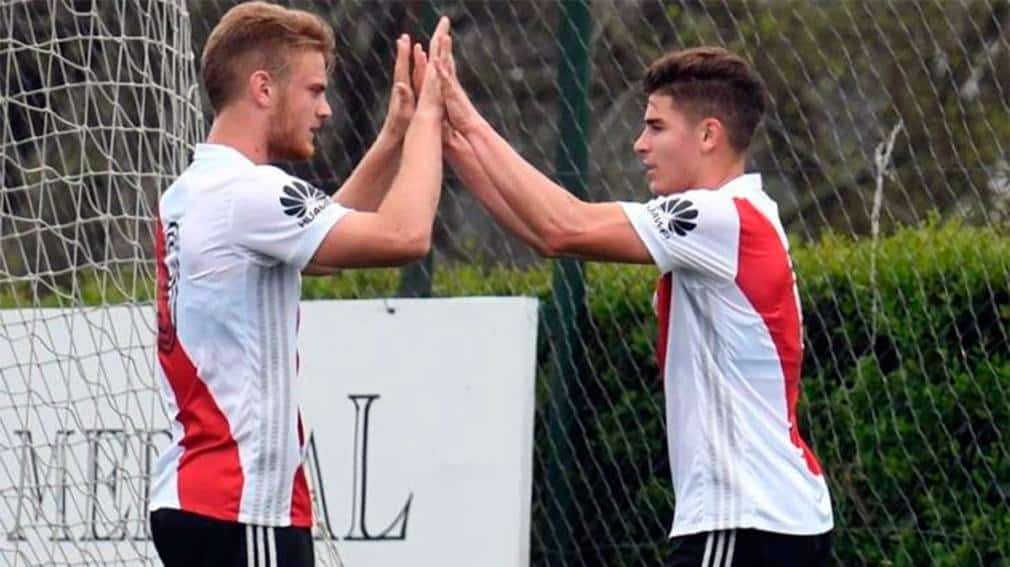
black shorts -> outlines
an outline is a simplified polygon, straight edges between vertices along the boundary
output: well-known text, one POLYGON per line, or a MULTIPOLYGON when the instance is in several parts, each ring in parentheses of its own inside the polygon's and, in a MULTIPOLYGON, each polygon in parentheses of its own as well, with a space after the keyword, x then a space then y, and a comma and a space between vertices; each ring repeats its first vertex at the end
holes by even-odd
POLYGON ((782 534, 749 529, 736 529, 732 530, 705 532, 672 538, 673 550, 666 564, 667 567, 818 567, 827 564, 831 541, 830 532, 811 536, 782 534))
POLYGON ((310 528, 286 527, 267 527, 228 522, 178 510, 162 509, 150 513, 152 537, 159 556, 166 567, 314 567, 314 554, 312 537, 310 528))

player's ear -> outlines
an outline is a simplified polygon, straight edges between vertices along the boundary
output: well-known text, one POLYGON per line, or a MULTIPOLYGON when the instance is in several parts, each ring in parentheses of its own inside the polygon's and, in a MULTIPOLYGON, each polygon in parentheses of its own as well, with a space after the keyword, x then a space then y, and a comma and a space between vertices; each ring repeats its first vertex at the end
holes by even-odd
POLYGON ((247 88, 250 96, 257 105, 263 108, 268 108, 272 106, 276 91, 277 86, 268 72, 264 70, 257 70, 248 77, 247 88))
POLYGON ((701 120, 698 124, 696 132, 703 152, 711 151, 725 142, 726 133, 723 124, 717 118, 709 117, 701 120))

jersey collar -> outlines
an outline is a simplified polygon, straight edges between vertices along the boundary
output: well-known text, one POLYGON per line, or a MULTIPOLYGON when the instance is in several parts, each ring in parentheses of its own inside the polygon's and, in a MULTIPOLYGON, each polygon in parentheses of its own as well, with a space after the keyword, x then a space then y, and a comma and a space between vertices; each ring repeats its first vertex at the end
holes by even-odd
POLYGON ((198 143, 195 148, 193 161, 205 160, 219 162, 227 162, 235 165, 248 166, 254 166, 255 164, 237 150, 227 145, 206 143, 198 143))
POLYGON ((735 195, 743 194, 762 191, 762 179, 760 173, 752 173, 739 176, 731 180, 719 188, 720 191, 735 195))

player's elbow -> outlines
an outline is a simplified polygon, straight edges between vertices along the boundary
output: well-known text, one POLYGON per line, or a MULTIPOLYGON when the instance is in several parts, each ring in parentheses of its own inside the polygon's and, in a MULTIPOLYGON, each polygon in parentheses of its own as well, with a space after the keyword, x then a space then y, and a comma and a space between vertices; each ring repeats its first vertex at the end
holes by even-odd
POLYGON ((590 218, 585 207, 585 203, 570 195, 567 203, 563 206, 557 206, 530 224, 540 243, 537 247, 537 251, 543 256, 553 258, 577 255, 581 245, 584 241, 590 228, 590 218))
POLYGON ((564 255, 564 247, 562 242, 555 237, 541 237, 533 242, 534 247, 539 255, 546 258, 557 258, 564 255))
POLYGON ((579 238, 580 230, 576 224, 568 222, 552 222, 544 227, 540 232, 538 240, 535 246, 539 255, 550 258, 556 258, 571 255, 579 238))
POLYGON ((410 258, 410 261, 415 261, 423 259, 430 253, 432 244, 430 236, 425 239, 421 239, 413 243, 408 250, 408 254, 410 258))
POLYGON ((534 239, 530 243, 539 256, 547 258, 556 258, 560 256, 559 252, 540 239, 534 239))
POLYGON ((416 261, 422 259, 428 255, 431 249, 432 243, 432 239, 431 230, 425 231, 406 231, 401 234, 398 247, 400 250, 405 263, 416 261))

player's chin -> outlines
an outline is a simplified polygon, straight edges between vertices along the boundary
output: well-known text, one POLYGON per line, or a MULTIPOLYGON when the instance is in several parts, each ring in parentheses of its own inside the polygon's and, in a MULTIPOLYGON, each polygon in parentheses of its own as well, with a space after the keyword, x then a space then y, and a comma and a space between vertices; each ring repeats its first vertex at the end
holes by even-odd
POLYGON ((663 186, 654 179, 655 178, 650 177, 648 181, 648 188, 651 194, 655 196, 660 196, 664 194, 663 190, 663 186))
POLYGON ((684 188, 678 187, 674 184, 668 183, 663 183, 655 179, 650 180, 649 187, 650 192, 655 196, 667 196, 684 190, 684 188))
POLYGON ((310 159, 314 156, 315 152, 315 148, 314 143, 310 142, 305 145, 302 151, 302 155, 300 159, 306 160, 310 159))
POLYGON ((308 141, 300 145, 293 145, 288 148, 288 155, 286 159, 292 161, 303 161, 311 159, 315 153, 315 147, 313 141, 308 141))

